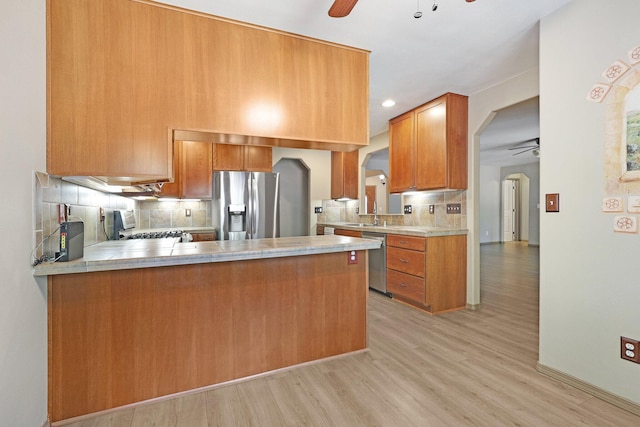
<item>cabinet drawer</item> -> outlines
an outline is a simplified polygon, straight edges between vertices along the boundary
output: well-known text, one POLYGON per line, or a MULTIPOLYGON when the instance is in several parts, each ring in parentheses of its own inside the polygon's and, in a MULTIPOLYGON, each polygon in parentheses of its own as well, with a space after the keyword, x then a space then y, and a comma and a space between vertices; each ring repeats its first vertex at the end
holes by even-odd
POLYGON ((192 237, 194 242, 209 241, 214 241, 215 239, 215 233, 213 232, 211 233, 192 233, 192 237))
POLYGON ((425 256, 424 252, 413 251, 394 247, 387 247, 387 267, 399 271, 413 275, 423 277, 425 276, 425 256))
POLYGON ((387 234, 387 246, 390 246, 419 251, 425 251, 425 238, 420 237, 397 235, 387 234))
POLYGON ((360 231, 351 230, 343 229, 337 229, 337 227, 334 231, 335 236, 336 235, 340 235, 354 237, 362 237, 362 232, 360 231))
POLYGON ((387 269, 387 291, 395 295, 401 296, 423 304, 425 303, 425 280, 422 278, 399 272, 391 269, 387 269))

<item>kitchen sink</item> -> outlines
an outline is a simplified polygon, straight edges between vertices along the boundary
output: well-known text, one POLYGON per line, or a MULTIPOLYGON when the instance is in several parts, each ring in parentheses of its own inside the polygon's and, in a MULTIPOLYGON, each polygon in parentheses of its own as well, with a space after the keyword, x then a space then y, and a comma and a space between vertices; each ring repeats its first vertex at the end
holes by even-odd
POLYGON ((344 225, 346 226, 363 227, 364 225, 368 225, 367 224, 361 223, 348 223, 344 225))

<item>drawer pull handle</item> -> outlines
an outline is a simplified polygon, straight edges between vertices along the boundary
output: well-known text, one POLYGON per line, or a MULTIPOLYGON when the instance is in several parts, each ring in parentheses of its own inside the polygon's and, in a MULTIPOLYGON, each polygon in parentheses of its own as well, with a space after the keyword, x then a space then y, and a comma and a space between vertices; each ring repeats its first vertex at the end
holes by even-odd
POLYGON ((404 283, 400 283, 400 286, 403 287, 407 287, 408 285, 404 283))
POLYGON ((400 259, 401 263, 408 263, 408 260, 402 259, 400 259))
POLYGON ((409 241, 401 240, 400 239, 400 243, 403 244, 407 244, 408 242, 409 241))

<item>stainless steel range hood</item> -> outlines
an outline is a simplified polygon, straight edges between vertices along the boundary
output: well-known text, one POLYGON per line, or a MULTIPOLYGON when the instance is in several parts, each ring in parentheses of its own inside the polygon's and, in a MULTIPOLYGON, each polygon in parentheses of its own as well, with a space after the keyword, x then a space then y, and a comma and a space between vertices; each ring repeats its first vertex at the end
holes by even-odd
POLYGON ((161 189, 162 183, 143 183, 133 184, 125 179, 119 179, 108 177, 80 176, 66 176, 60 178, 64 181, 99 191, 105 193, 109 193, 127 197, 138 196, 157 197, 161 189))

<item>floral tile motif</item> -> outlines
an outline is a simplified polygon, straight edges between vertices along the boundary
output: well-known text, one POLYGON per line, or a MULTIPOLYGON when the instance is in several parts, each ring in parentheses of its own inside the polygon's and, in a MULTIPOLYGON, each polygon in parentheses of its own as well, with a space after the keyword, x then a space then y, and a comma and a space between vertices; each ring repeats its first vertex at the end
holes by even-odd
POLYGON ((611 89, 611 85, 601 83, 597 83, 592 86, 587 96, 587 100, 600 103, 602 102, 611 89))
POLYGON ((612 83, 617 80, 631 68, 622 61, 616 60, 601 74, 607 81, 608 83, 612 83))
POLYGON ((629 216, 624 215, 620 216, 614 216, 614 232, 627 233, 638 233, 638 227, 637 218, 634 216, 629 216))
POLYGON ((603 199, 602 206, 602 212, 623 212, 624 210, 623 199, 620 197, 608 197, 603 199))
POLYGON ((640 63, 640 45, 635 47, 627 52, 627 56, 631 64, 634 65, 640 63))

